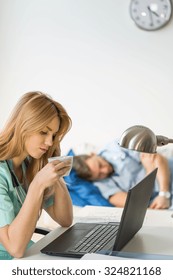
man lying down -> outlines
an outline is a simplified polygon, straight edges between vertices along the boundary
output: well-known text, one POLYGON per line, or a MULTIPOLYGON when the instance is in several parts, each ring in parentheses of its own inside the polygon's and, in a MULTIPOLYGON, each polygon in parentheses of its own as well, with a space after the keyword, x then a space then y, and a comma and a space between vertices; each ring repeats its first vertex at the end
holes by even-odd
POLYGON ((107 199, 109 203, 117 207, 124 207, 125 202, 128 190, 135 185, 156 167, 158 167, 157 176, 153 193, 151 198, 149 207, 153 209, 164 209, 173 207, 173 200, 172 196, 173 184, 173 158, 168 159, 164 156, 160 154, 153 154, 141 153, 125 149, 119 146, 118 142, 114 141, 106 146, 104 149, 97 154, 93 153, 74 156, 73 161, 73 168, 79 177, 91 182, 99 189, 103 197, 107 199))

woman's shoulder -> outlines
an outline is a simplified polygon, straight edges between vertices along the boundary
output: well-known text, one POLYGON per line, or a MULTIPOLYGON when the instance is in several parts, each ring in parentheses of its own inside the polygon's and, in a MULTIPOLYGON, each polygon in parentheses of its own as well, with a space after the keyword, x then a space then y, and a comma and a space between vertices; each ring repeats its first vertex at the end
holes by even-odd
POLYGON ((7 169, 7 165, 5 160, 0 160, 0 169, 3 169, 1 170, 6 169, 7 169))
POLYGON ((6 160, 0 160, 0 168, 3 168, 7 169, 7 165, 6 160))
POLYGON ((0 181, 4 180, 2 179, 8 179, 6 178, 10 177, 10 173, 6 162, 4 159, 4 161, 0 161, 0 181))

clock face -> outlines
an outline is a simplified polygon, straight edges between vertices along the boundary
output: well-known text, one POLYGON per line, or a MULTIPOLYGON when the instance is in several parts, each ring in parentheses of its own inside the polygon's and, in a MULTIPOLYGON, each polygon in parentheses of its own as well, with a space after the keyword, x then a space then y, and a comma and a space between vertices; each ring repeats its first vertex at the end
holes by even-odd
POLYGON ((170 0, 131 0, 130 9, 130 13, 132 18, 138 27, 139 27, 145 30, 155 30, 159 29, 168 23, 171 17, 172 13, 172 5, 170 0))

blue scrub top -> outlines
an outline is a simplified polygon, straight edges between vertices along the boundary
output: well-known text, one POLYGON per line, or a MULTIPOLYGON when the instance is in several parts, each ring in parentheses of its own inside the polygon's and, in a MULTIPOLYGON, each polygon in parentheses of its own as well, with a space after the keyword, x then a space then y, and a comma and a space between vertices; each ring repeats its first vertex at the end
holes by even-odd
MULTIPOLYGON (((3 227, 10 224, 15 218, 18 214, 20 210, 22 205, 17 196, 15 188, 13 186, 12 181, 11 174, 7 165, 6 161, 1 161, 0 164, 0 227, 3 227)), ((12 259, 13 257, 9 254, 1 243, 0 244, 0 259, 12 259)), ((18 181, 19 184, 18 187, 24 201, 26 194, 23 188, 18 181)), ((47 207, 53 204, 53 199, 52 197, 45 203, 45 207, 47 207)), ((31 240, 28 244, 27 248, 31 246, 34 242, 31 240)), ((23 170, 27 169, 26 168, 24 162, 22 166, 23 170)), ((10 165, 11 169, 12 167, 12 161, 8 161, 10 165)))

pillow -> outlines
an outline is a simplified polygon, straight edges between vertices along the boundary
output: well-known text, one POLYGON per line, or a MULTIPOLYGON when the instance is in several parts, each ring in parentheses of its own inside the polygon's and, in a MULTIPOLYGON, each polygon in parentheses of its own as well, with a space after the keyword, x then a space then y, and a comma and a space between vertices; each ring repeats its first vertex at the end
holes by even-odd
MULTIPOLYGON (((93 183, 78 177, 75 170, 74 171, 73 167, 69 175, 64 177, 64 179, 67 185, 72 201, 73 205, 80 206, 92 205, 97 206, 106 206, 113 207, 113 205, 109 203, 109 201, 104 198, 99 190, 93 183)), ((74 150, 70 150, 67 155, 73 156, 75 155, 73 151, 74 150)))

